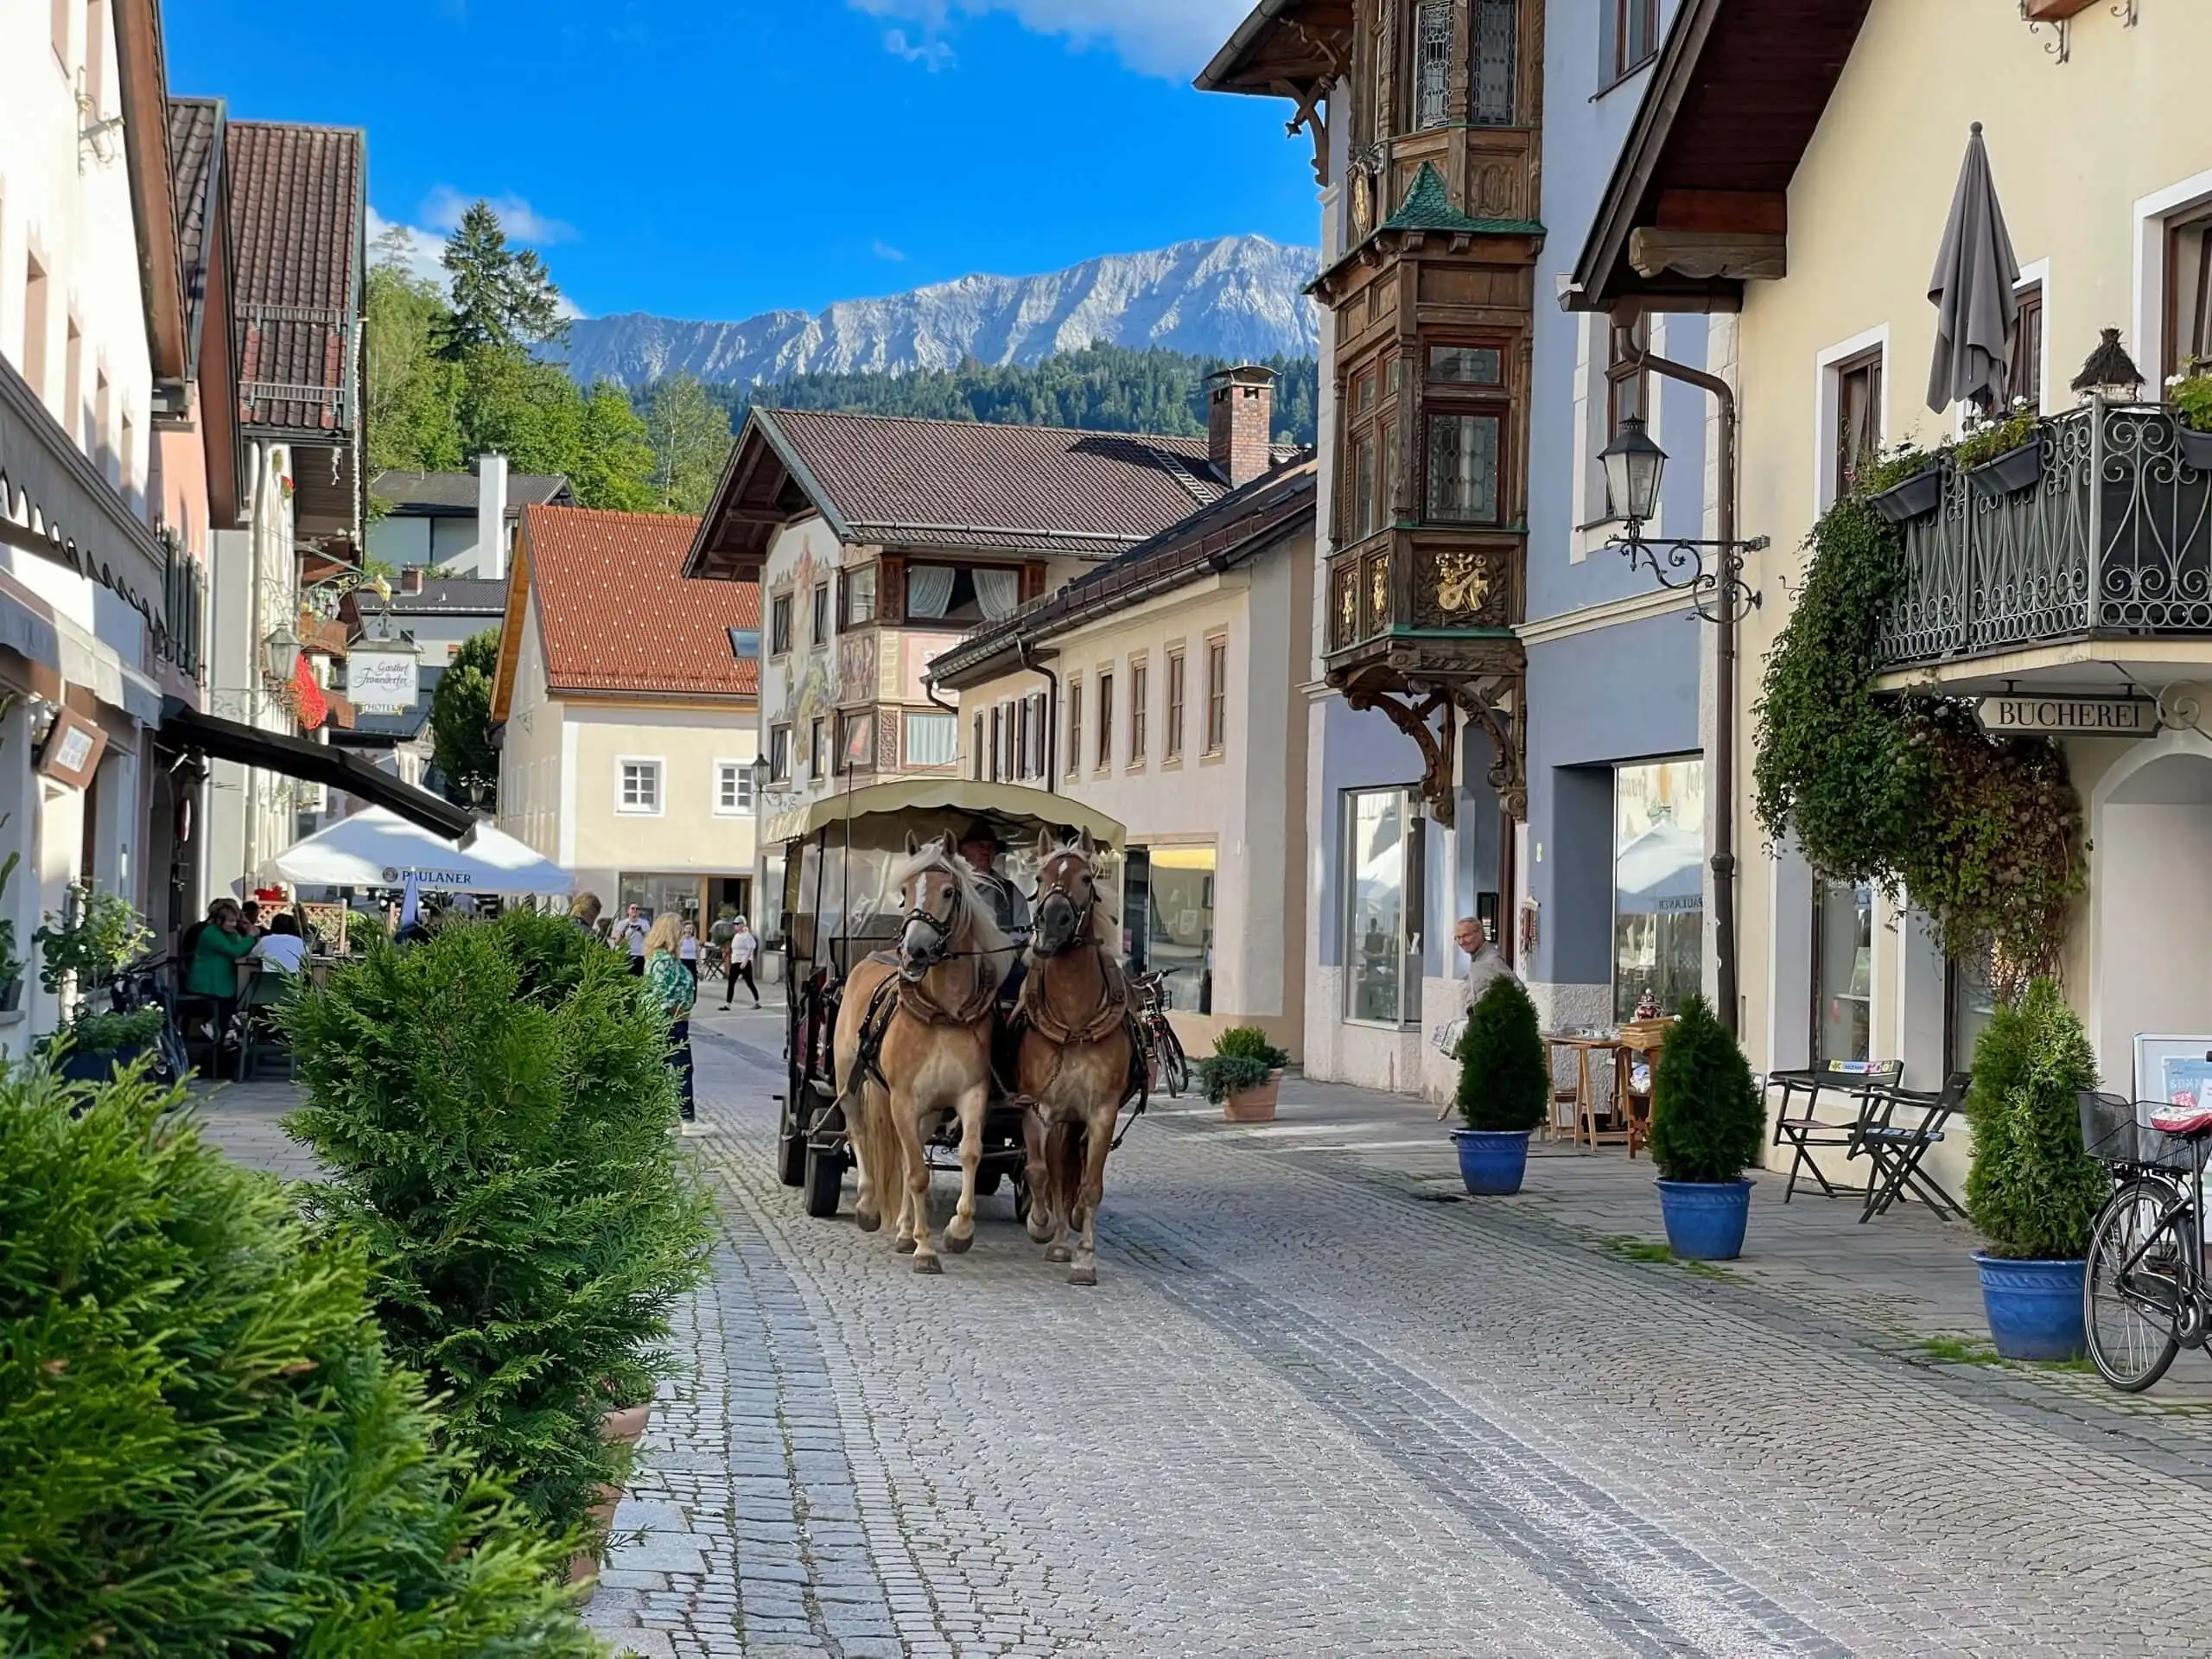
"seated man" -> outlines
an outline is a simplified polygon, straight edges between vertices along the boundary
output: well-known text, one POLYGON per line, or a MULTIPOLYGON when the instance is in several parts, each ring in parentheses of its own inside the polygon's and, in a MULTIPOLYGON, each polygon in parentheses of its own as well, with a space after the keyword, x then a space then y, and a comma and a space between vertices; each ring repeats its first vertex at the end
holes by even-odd
POLYGON ((254 944, 248 958, 260 962, 264 971, 276 971, 295 976, 302 969, 308 953, 308 943, 301 934, 296 919, 289 912, 277 914, 269 924, 268 931, 254 944))

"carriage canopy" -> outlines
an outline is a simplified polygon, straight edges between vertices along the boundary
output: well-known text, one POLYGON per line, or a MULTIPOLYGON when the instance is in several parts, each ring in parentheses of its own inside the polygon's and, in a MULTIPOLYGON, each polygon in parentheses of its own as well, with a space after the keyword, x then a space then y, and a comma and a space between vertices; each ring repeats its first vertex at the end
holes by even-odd
POLYGON ((858 957, 895 941, 901 924, 899 896, 888 877, 905 853, 909 835, 922 842, 948 833, 957 838, 976 819, 992 823, 1003 846, 1000 868, 1027 892, 1035 887, 1034 847, 1039 830, 1086 834, 1107 852, 1100 869, 1109 890, 1118 896, 1125 826, 1083 803, 1044 791, 954 779, 929 777, 873 785, 824 797, 770 821, 766 837, 791 848, 785 861, 785 906, 793 954, 802 963, 813 963, 825 944, 841 976, 858 957))

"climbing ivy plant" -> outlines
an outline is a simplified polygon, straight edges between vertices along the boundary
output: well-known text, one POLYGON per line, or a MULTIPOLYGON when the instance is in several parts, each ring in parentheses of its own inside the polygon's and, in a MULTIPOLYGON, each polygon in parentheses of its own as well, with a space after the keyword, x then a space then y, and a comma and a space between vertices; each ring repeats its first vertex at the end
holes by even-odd
POLYGON ((1867 469, 1861 493, 1838 500, 1812 529, 1803 588, 1768 661, 1755 714, 1754 809, 1765 831, 1777 841, 1792 837, 1816 874, 1832 880, 1870 882, 1927 912, 1945 953, 1961 959, 1991 952, 2001 992, 2056 969, 2072 900, 2085 888, 2082 810, 2058 747, 2048 739, 1994 738, 1981 730, 1971 704, 1955 699, 1877 691, 1878 627, 1903 577, 1902 537, 1864 499, 1929 463, 1917 453, 1867 469))

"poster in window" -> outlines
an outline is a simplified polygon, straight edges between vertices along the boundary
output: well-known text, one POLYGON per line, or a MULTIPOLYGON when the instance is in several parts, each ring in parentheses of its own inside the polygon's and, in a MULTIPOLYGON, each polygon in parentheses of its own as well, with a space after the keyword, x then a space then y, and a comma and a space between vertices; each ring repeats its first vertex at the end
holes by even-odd
POLYGON ((2212 1034, 2139 1034, 2133 1039, 2135 1097, 2170 1103, 2198 1104, 2207 1086, 2212 1084, 2212 1034))

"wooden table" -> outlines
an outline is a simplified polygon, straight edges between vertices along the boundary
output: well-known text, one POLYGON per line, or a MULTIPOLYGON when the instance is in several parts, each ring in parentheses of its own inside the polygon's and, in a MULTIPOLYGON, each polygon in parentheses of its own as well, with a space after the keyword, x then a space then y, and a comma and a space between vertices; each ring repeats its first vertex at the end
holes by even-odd
MULTIPOLYGON (((1617 1035, 1564 1033, 1545 1034, 1548 1063, 1554 1051, 1564 1048, 1575 1052, 1576 1080, 1573 1099, 1575 1111, 1571 1137, 1576 1147, 1631 1141, 1626 1103, 1630 1052, 1617 1035), (1608 1126, 1599 1128, 1599 1113, 1592 1086, 1592 1056, 1611 1054, 1614 1071, 1614 1093, 1605 1116, 1608 1126)), ((1554 1090, 1554 1104, 1560 1103, 1560 1091, 1554 1090)))
POLYGON ((1630 1158, 1634 1159, 1638 1144, 1649 1144, 1653 1095, 1651 1087, 1639 1091, 1631 1087, 1636 1056, 1642 1056, 1654 1079, 1672 1019, 1666 1019, 1627 1023, 1622 1027, 1619 1039, 1627 1068, 1623 1074, 1621 1099, 1624 1102, 1630 1158))

